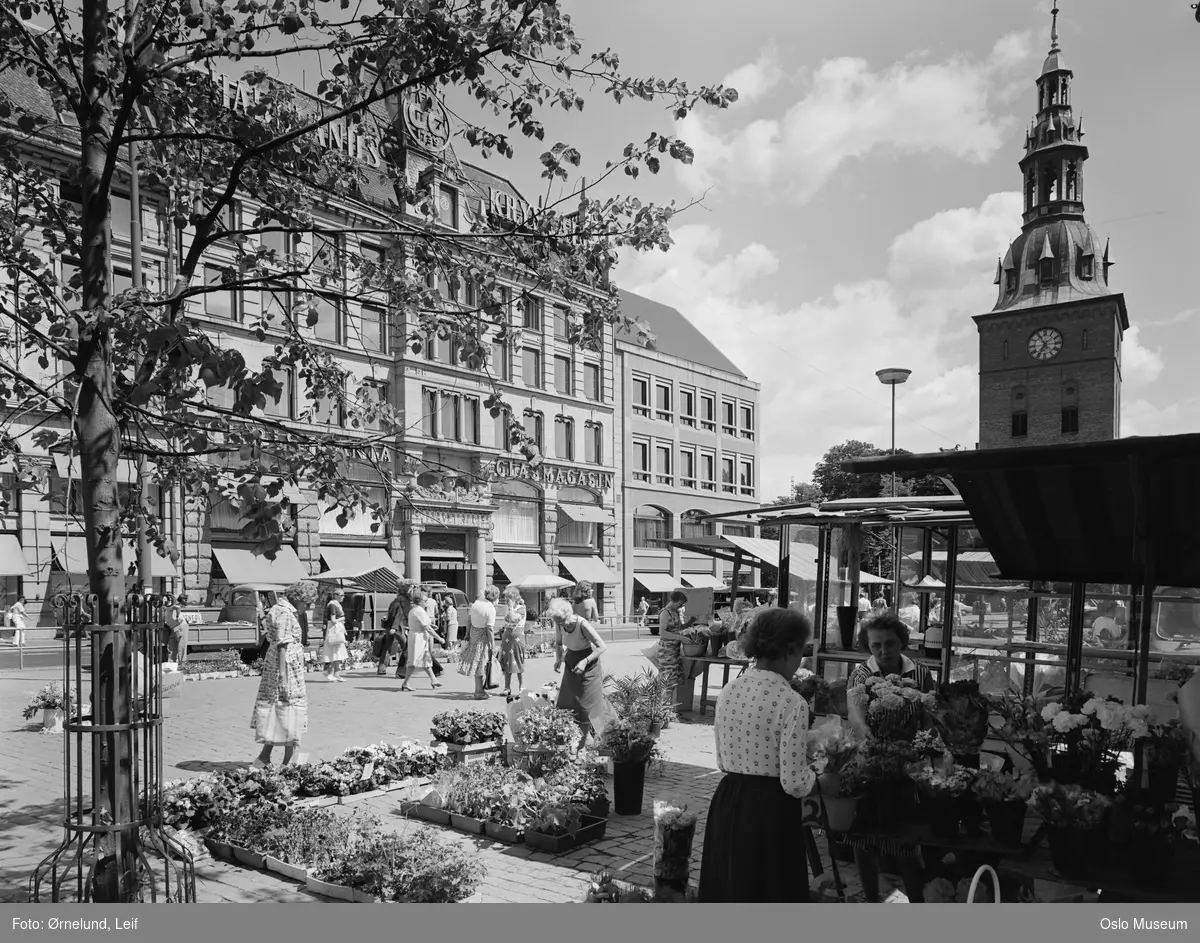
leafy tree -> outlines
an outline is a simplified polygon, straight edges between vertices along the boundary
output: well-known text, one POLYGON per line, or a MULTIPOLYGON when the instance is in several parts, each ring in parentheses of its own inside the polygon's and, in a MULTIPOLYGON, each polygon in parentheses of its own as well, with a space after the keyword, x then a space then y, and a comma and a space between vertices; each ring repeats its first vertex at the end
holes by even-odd
POLYGON ((842 464, 853 459, 888 454, 869 443, 857 440, 849 440, 829 449, 814 469, 812 479, 815 486, 819 489, 825 500, 829 501, 850 498, 878 497, 881 493, 881 477, 878 473, 860 474, 842 470, 842 464))
MULTIPOLYGON (((121 534, 142 527, 163 553, 173 553, 151 508, 137 498, 122 507, 115 478, 122 454, 150 460, 158 483, 201 496, 235 475, 246 533, 268 557, 290 535, 285 483, 303 478, 347 509, 370 501, 347 480, 349 462, 367 462, 390 474, 401 418, 363 389, 345 389, 347 373, 310 335, 340 298, 382 294, 410 331, 406 342, 416 352, 431 334, 456 341, 463 364, 485 370, 492 339, 506 339, 501 274, 521 273, 524 284, 560 295, 585 310, 572 335, 580 345, 598 344, 607 325, 645 332, 622 317, 608 275, 618 248, 667 249, 675 206, 645 204, 630 195, 590 199, 574 179, 581 152, 561 141, 540 154, 548 201, 517 224, 483 207, 468 233, 437 225, 437 194, 407 173, 394 111, 409 107, 437 122, 444 103, 458 123, 453 143, 482 160, 514 157, 513 135, 543 141, 550 109, 583 110, 584 92, 660 103, 675 121, 700 104, 722 109, 737 99, 733 89, 626 75, 612 49, 588 53, 555 0, 378 0, 370 14, 344 0, 147 0, 117 5, 107 0, 24 0, 0 9, 0 267, 8 281, 0 312, 22 347, 19 364, 0 363, 0 400, 14 413, 46 414, 35 434, 40 445, 78 450, 91 590, 100 599, 99 622, 116 621, 124 587, 121 534), (113 290, 113 188, 134 183, 152 194, 172 235, 164 283, 113 290), (294 292, 292 311, 271 312, 249 327, 275 349, 258 363, 187 317, 188 307, 216 291, 268 289, 282 282, 294 292), (339 401, 351 430, 315 435, 256 413, 285 394, 278 374, 295 369, 311 409, 339 401), (375 168, 321 141, 335 133, 373 140, 382 159, 375 168), (321 64, 316 96, 305 95, 267 73, 321 64), (332 225, 322 209, 374 193, 374 210, 332 225), (218 244, 233 253, 215 278, 206 278, 203 263, 218 244), (354 240, 366 233, 393 247, 386 259, 365 254, 354 240), (313 240, 311 254, 266 247, 278 238, 313 240), (60 192, 54 154, 67 159, 69 186, 60 192), (221 71, 241 70, 241 89, 231 96, 221 71), (214 405, 205 391, 232 390, 232 406, 214 405), (77 273, 59 278, 57 262, 77 260, 77 273), (239 220, 232 208, 244 199, 254 210, 239 220), (550 186, 564 186, 566 198, 550 199, 550 186)), ((593 187, 694 156, 685 141, 659 130, 615 155, 593 187)), ((24 451, 17 435, 4 436, 0 457, 24 451)), ((497 392, 485 404, 498 416, 504 405, 497 392)))

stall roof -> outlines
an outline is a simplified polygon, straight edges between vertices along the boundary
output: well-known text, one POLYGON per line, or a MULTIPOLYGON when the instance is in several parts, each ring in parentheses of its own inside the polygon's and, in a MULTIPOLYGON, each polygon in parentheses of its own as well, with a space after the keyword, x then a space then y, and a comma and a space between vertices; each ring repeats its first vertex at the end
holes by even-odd
POLYGON ((809 503, 790 505, 768 505, 739 512, 729 512, 709 516, 704 519, 720 520, 745 519, 760 526, 842 524, 864 523, 945 526, 954 524, 971 525, 971 518, 963 499, 957 495, 944 496, 844 499, 819 503, 809 503))
POLYGON ((939 473, 951 476, 1005 579, 1132 584, 1145 583, 1145 565, 1151 562, 1155 584, 1200 587, 1200 512, 1194 499, 1196 470, 1200 462, 1200 435, 1123 438, 1109 442, 878 457, 845 462, 842 467, 848 471, 877 473, 893 471, 939 473))

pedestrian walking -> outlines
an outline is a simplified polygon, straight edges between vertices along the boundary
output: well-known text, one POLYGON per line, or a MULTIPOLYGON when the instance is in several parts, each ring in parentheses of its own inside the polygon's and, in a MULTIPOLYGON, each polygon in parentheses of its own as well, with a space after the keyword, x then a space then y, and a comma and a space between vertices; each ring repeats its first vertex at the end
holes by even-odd
POLYGON ((313 582, 304 581, 291 585, 264 617, 263 626, 268 645, 251 724, 262 750, 251 766, 259 768, 269 765, 273 748, 278 745, 284 747, 283 766, 296 760, 296 754, 308 725, 308 710, 299 612, 306 610, 315 601, 316 587, 313 582))
POLYGON ((345 614, 343 603, 344 591, 339 587, 334 589, 326 605, 325 620, 325 634, 322 648, 325 665, 325 673, 328 680, 338 682, 343 680, 339 675, 342 664, 350 659, 346 643, 345 614))
POLYGON ((26 598, 18 593, 13 603, 7 610, 5 618, 6 624, 14 629, 13 644, 18 647, 23 647, 25 643, 25 633, 28 623, 28 617, 26 609, 26 598))
POLYGON ((497 615, 495 606, 500 594, 495 586, 488 586, 471 606, 468 619, 468 647, 460 662, 459 673, 475 679, 475 699, 487 700, 486 681, 493 655, 497 615))
POLYGON ((168 658, 178 665, 182 665, 187 659, 189 625, 184 618, 183 609, 188 603, 188 594, 182 590, 168 609, 165 621, 168 634, 168 658))
POLYGON ((511 682, 513 675, 517 680, 517 694, 523 689, 523 677, 526 654, 525 635, 525 626, 527 619, 527 610, 519 590, 510 586, 503 595, 507 609, 502 625, 499 661, 504 675, 504 695, 513 694, 511 682))
POLYGON ((424 670, 428 674, 432 688, 436 689, 442 686, 435 678, 433 668, 432 641, 442 642, 443 640, 436 631, 430 609, 425 603, 430 600, 423 589, 417 589, 412 598, 413 604, 409 614, 407 661, 401 691, 411 691, 410 681, 414 672, 418 669, 424 670))
POLYGON ((636 610, 638 617, 638 625, 644 627, 647 619, 650 607, 647 598, 643 595, 641 598, 636 610))
POLYGON ((599 741, 608 720, 610 709, 603 690, 604 675, 599 661, 607 647, 591 624, 573 611, 570 603, 564 599, 555 599, 548 604, 547 613, 556 630, 554 672, 560 672, 565 667, 557 701, 557 708, 573 712, 582 730, 580 749, 586 742, 590 730, 599 741))
MULTIPOLYGON (((373 652, 377 660, 377 676, 385 676, 389 659, 394 655, 403 653, 404 643, 404 631, 403 627, 406 623, 407 609, 404 601, 407 597, 398 593, 389 606, 382 625, 383 633, 375 640, 373 652)), ((398 662, 397 677, 401 677, 401 666, 398 662)))

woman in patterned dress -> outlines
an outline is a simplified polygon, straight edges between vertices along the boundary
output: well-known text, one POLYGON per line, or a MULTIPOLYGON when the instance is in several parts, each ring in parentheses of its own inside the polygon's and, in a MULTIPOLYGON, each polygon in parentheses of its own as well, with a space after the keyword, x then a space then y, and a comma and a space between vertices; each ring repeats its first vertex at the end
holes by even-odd
POLYGON ((681 646, 684 639, 679 633, 696 622, 695 617, 682 622, 682 611, 687 602, 687 595, 680 591, 676 591, 671 594, 668 604, 659 614, 659 638, 657 654, 662 690, 670 708, 675 706, 675 689, 682 682, 681 646))
POLYGON ((298 616, 298 609, 305 609, 315 601, 316 587, 314 583, 303 581, 290 586, 265 616, 263 626, 269 646, 263 662, 263 670, 251 723, 262 750, 251 766, 259 768, 269 765, 273 747, 284 746, 283 766, 292 762, 308 725, 308 714, 301 626, 298 616))
POLYGON ((467 648, 460 661, 459 672, 475 679, 475 699, 486 700, 489 696, 485 688, 486 672, 493 656, 496 615, 495 603, 500 597, 499 590, 491 584, 471 606, 469 616, 469 631, 467 648))
POLYGON ((428 674, 432 687, 436 689, 442 686, 434 677, 431 641, 443 642, 442 637, 437 634, 426 601, 430 598, 423 588, 414 589, 411 597, 412 607, 409 612, 407 657, 404 680, 400 691, 412 691, 409 683, 414 672, 418 669, 424 670, 428 674))
POLYGON ((761 611, 752 622, 744 640, 745 654, 755 660, 754 666, 723 688, 715 712, 714 732, 718 766, 724 774, 710 804, 704 836, 698 895, 702 902, 777 903, 803 902, 809 900, 803 798, 812 791, 816 778, 806 762, 809 705, 789 684, 799 667, 812 630, 809 618, 794 610, 774 608, 761 611))
POLYGON ((527 610, 519 589, 510 586, 503 595, 507 610, 502 626, 499 660, 505 678, 504 691, 505 696, 511 695, 511 679, 514 674, 517 680, 517 693, 523 688, 523 677, 526 654, 525 629, 527 610))

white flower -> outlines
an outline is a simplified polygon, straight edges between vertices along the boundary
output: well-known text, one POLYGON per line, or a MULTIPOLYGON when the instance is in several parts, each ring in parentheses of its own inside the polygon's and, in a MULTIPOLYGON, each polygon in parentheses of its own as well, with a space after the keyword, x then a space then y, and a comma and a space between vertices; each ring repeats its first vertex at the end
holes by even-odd
POLYGON ((1072 715, 1066 711, 1062 711, 1053 716, 1052 723, 1056 731, 1064 734, 1070 731, 1074 725, 1072 721, 1072 715))
POLYGON ((1047 722, 1052 722, 1056 716, 1061 712, 1061 704, 1057 702, 1052 702, 1043 707, 1041 714, 1042 719, 1047 722))
POLYGON ((1104 703, 1101 699, 1093 697, 1084 704, 1082 708, 1082 713, 1085 715, 1091 715, 1096 714, 1098 710, 1102 707, 1104 703))

